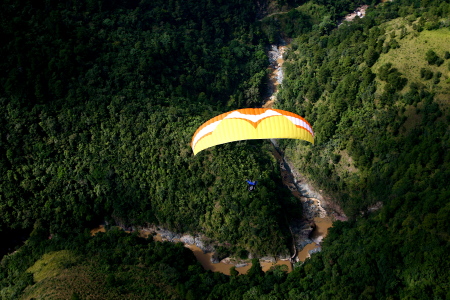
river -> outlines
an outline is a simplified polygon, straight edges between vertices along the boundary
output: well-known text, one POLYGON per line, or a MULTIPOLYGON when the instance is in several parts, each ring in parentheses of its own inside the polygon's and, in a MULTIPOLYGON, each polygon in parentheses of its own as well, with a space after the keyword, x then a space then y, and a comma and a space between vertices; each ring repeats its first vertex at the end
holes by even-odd
MULTIPOLYGON (((200 248, 195 245, 184 245, 188 248, 192 250, 197 259, 202 265, 205 270, 210 270, 214 272, 220 272, 227 275, 230 275, 230 268, 235 264, 222 262, 216 263, 211 263, 211 258, 214 253, 204 253, 200 248)), ((260 263, 264 272, 268 271, 271 267, 279 265, 285 265, 288 272, 292 271, 292 266, 290 262, 285 260, 278 260, 276 263, 260 261, 260 263)), ((237 265, 236 270, 241 274, 246 274, 249 269, 251 268, 252 264, 250 263, 246 263, 242 266, 237 265)))
MULTIPOLYGON (((292 231, 294 244, 297 245, 297 255, 291 260, 298 261, 304 261, 310 257, 310 251, 317 249, 316 251, 321 251, 320 245, 323 239, 327 234, 329 229, 332 225, 332 218, 329 213, 324 207, 324 198, 321 194, 316 192, 303 176, 299 174, 280 152, 277 145, 276 140, 272 140, 275 150, 273 154, 280 165, 280 170, 283 183, 302 204, 303 208, 303 220, 311 222, 315 226, 313 231, 310 233, 308 239, 301 235, 295 235, 292 231), (311 242, 305 245, 309 241, 311 242)), ((268 93, 264 100, 263 107, 267 108, 271 108, 275 106, 279 87, 282 83, 284 75, 282 66, 284 62, 284 53, 288 50, 288 46, 283 40, 281 45, 271 45, 268 55, 270 64, 269 67, 270 72, 269 74, 268 93)), ((346 218, 342 212, 330 211, 334 219, 340 219, 345 220, 346 218)))
MULTIPOLYGON (((193 253, 205 270, 210 270, 214 272, 220 272, 229 276, 231 267, 236 266, 236 270, 241 274, 246 274, 252 265, 250 262, 241 262, 237 263, 229 259, 225 259, 218 263, 211 263, 213 254, 212 252, 206 253, 195 244, 189 244, 185 243, 185 247, 189 248, 193 253)), ((263 271, 265 272, 269 270, 275 266, 286 266, 287 272, 292 272, 292 266, 290 261, 286 260, 279 260, 275 263, 266 261, 259 261, 263 271)), ((156 233, 151 229, 144 228, 139 230, 140 236, 144 238, 148 238, 152 235, 154 240, 158 242, 162 242, 167 241, 160 233, 156 233)), ((95 228, 90 231, 91 235, 95 235, 99 232, 106 232, 104 225, 100 225, 99 227, 95 228)), ((183 242, 179 239, 174 239, 170 242, 183 242)))
MULTIPOLYGON (((249 262, 244 263, 242 262, 235 264, 230 259, 226 259, 218 263, 212 263, 212 259, 213 253, 204 253, 203 250, 194 244, 185 244, 185 247, 190 249, 201 264, 205 270, 210 270, 214 272, 220 272, 227 275, 230 275, 230 269, 232 266, 236 266, 236 270, 241 274, 246 274, 253 264, 249 262)), ((319 247, 319 243, 324 236, 326 236, 328 228, 333 224, 330 218, 326 217, 327 218, 313 218, 316 223, 316 228, 312 235, 313 240, 317 239, 317 243, 312 243, 308 244, 297 254, 298 260, 303 261, 310 257, 309 251, 319 247)), ((260 261, 261 268, 265 272, 276 266, 286 266, 287 273, 292 271, 292 263, 288 260, 277 260, 276 263, 265 261, 260 261)), ((159 242, 167 241, 158 233, 154 235, 154 231, 147 229, 143 229, 139 230, 141 237, 147 238, 153 235, 153 239, 159 242)), ((106 232, 105 226, 101 225, 100 226, 91 230, 91 235, 94 235, 99 232, 106 232)), ((174 239, 175 242, 180 240, 174 239)))

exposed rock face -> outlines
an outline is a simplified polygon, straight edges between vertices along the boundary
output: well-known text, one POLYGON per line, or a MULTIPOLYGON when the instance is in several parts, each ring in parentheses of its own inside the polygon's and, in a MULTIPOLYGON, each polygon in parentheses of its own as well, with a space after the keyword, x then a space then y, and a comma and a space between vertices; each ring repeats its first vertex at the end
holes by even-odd
MULTIPOLYGON (((314 218, 317 217, 323 218, 327 216, 327 212, 322 206, 323 200, 323 196, 315 190, 297 170, 286 160, 278 149, 278 145, 275 139, 270 139, 276 149, 273 153, 279 163, 281 173, 284 185, 289 188, 293 195, 301 201, 303 210, 303 216, 298 217, 302 219, 293 220, 290 225, 290 230, 292 235, 293 249, 294 254, 291 258, 294 262, 297 251, 302 249, 308 244, 314 242, 310 237, 315 227, 314 218)), ((283 72, 282 65, 284 61, 283 56, 287 46, 284 44, 279 46, 273 44, 268 52, 271 73, 268 88, 268 97, 263 107, 271 108, 276 100, 277 86, 283 83, 283 72)))
POLYGON ((243 267, 247 266, 249 264, 245 263, 240 263, 235 265, 236 268, 243 267))
POLYGON ((195 237, 190 235, 183 235, 180 239, 180 241, 184 243, 185 244, 191 244, 189 245, 195 244, 195 237))
POLYGON ((276 149, 273 153, 279 163, 281 173, 283 182, 291 191, 294 196, 299 199, 302 205, 303 215, 301 219, 292 220, 289 225, 292 236, 293 250, 293 255, 290 260, 294 263, 299 260, 297 255, 307 244, 315 243, 317 247, 314 253, 320 251, 320 244, 324 236, 314 231, 316 227, 314 219, 317 218, 323 219, 330 217, 334 220, 346 220, 346 217, 337 205, 333 205, 332 202, 327 202, 321 191, 318 192, 307 180, 304 176, 299 173, 287 159, 280 153, 276 140, 271 140, 276 149))
POLYGON ((344 20, 349 22, 353 21, 356 17, 363 18, 366 14, 366 10, 367 10, 369 6, 368 5, 364 5, 362 6, 357 8, 354 12, 349 14, 345 16, 344 20))
POLYGON ((322 248, 320 247, 316 247, 318 248, 315 248, 311 250, 310 250, 307 252, 311 255, 315 253, 321 252, 322 248))
POLYGON ((168 241, 173 242, 181 242, 185 244, 193 245, 194 244, 204 252, 202 253, 207 253, 214 252, 215 250, 213 246, 208 244, 206 241, 207 240, 204 236, 198 235, 200 236, 194 236, 187 234, 183 235, 175 233, 165 229, 159 229, 154 231, 159 234, 160 234, 161 238, 168 241))
POLYGON ((161 238, 164 240, 166 240, 172 242, 176 242, 180 240, 181 236, 181 235, 170 231, 165 229, 158 229, 160 230, 156 230, 156 233, 160 234, 161 238))
POLYGON ((321 190, 317 191, 305 177, 299 173, 287 158, 283 158, 283 160, 285 167, 292 176, 292 181, 301 196, 300 200, 302 201, 304 217, 311 220, 315 217, 323 218, 328 216, 335 220, 347 221, 347 217, 339 206, 331 201, 332 200, 323 195, 321 190))
POLYGON ((260 260, 273 263, 276 263, 277 259, 276 257, 268 256, 264 257, 261 257, 260 260))
MULTIPOLYGON (((340 220, 346 220, 346 217, 341 209, 335 205, 326 201, 321 193, 315 190, 305 177, 299 173, 291 163, 279 152, 277 143, 275 139, 270 139, 275 147, 274 155, 277 159, 280 165, 280 169, 284 183, 291 191, 294 196, 301 200, 303 211, 303 218, 312 222, 314 217, 324 218, 328 215, 340 220)), ((271 108, 276 100, 277 87, 282 84, 283 78, 283 72, 282 65, 284 61, 283 56, 286 49, 286 44, 283 40, 281 45, 272 45, 268 52, 269 64, 269 68, 273 70, 269 80, 268 91, 268 96, 263 107, 271 108)), ((296 232, 298 226, 294 225, 291 230, 296 238, 301 238, 302 233, 296 232)), ((360 12, 364 14, 367 7, 363 6, 355 13, 360 12)))
POLYGON ((306 245, 312 243, 312 241, 310 238, 311 233, 314 231, 315 226, 314 222, 306 219, 296 219, 291 222, 290 227, 293 236, 293 240, 297 249, 302 249, 306 245))
POLYGON ((206 243, 206 238, 204 237, 199 236, 195 238, 195 245, 200 248, 203 252, 204 253, 214 252, 215 250, 213 246, 206 243))
POLYGON ((268 52, 269 64, 270 73, 266 93, 264 96, 264 102, 263 107, 267 108, 271 108, 276 99, 278 89, 278 85, 280 85, 283 79, 283 72, 282 65, 284 61, 283 56, 286 47, 283 43, 282 45, 272 45, 268 52))
POLYGON ((327 216, 327 213, 321 205, 321 203, 319 199, 315 198, 301 197, 302 204, 303 208, 303 214, 306 219, 311 220, 316 217, 318 217, 323 218, 327 216))
POLYGON ((210 258, 211 263, 215 264, 220 263, 220 259, 216 256, 215 255, 211 256, 211 260, 210 258))
POLYGON ((299 239, 308 239, 313 230, 314 230, 315 226, 314 222, 306 219, 299 220, 301 219, 296 219, 291 222, 291 229, 298 240, 299 239))

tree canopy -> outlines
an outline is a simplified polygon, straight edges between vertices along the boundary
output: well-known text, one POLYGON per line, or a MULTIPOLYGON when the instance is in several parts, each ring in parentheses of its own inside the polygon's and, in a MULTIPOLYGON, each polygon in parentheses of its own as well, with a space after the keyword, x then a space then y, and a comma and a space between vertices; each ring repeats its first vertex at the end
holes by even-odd
POLYGON ((278 1, 269 4, 255 1, 55 1, 5 0, 1 11, 0 138, 0 232, 5 235, 24 230, 33 234, 17 252, 4 256, 0 268, 0 294, 3 299, 31 298, 57 287, 59 294, 74 299, 93 298, 176 299, 446 299, 449 295, 450 209, 448 184, 450 180, 449 121, 449 1, 397 1, 371 4, 364 17, 340 24, 342 17, 364 3, 357 1, 278 1), (263 274, 256 258, 248 275, 226 275, 204 271, 190 252, 180 244, 159 243, 114 229, 91 238, 87 230, 103 221, 125 226, 157 224, 178 232, 204 233, 228 254, 251 253, 254 257, 289 253, 289 218, 300 215, 298 202, 282 184, 276 160, 271 155, 270 142, 252 141, 220 145, 193 156, 189 143, 196 128, 211 117, 233 109, 260 106, 266 83, 267 67, 266 46, 287 37, 292 40, 283 65, 284 79, 275 106, 304 116, 316 131, 315 145, 296 141, 281 141, 279 145, 292 164, 342 207, 351 220, 334 222, 320 252, 288 274, 279 267, 263 274), (258 192, 248 193, 245 179, 258 180, 258 192), (268 5, 284 10, 265 16, 268 5), (63 288, 57 283, 62 280, 68 284, 63 288))

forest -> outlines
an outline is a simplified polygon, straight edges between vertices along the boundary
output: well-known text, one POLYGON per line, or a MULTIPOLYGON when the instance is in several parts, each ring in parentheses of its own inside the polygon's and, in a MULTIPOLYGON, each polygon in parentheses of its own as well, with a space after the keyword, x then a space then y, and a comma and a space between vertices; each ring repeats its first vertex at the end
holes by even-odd
POLYGON ((1 13, 0 133, 0 238, 7 241, 1 245, 0 299, 450 299, 450 200, 450 112, 450 0, 396 0, 391 2, 344 0, 211 1, 207 0, 124 0, 104 1, 4 0, 1 13), (181 244, 160 243, 111 227, 107 232, 91 236, 89 230, 103 222, 123 226, 144 226, 153 223, 177 232, 202 233, 219 246, 222 255, 256 256, 289 254, 289 220, 301 216, 301 206, 282 183, 269 141, 245 141, 216 146, 193 157, 189 142, 196 128, 209 118, 232 109, 261 106, 267 87, 268 45, 290 40, 283 67, 285 75, 275 106, 305 116, 316 133, 315 145, 286 139, 278 143, 285 156, 312 182, 343 208, 350 221, 335 221, 319 252, 289 272, 278 266, 264 274, 256 258, 247 275, 240 275, 232 268, 230 276, 203 270, 192 253, 181 244), (365 3, 368 7, 365 17, 342 23, 343 17, 365 3), (245 178, 259 180, 257 193, 247 192, 245 178), (23 245, 9 242, 20 235, 26 240, 23 245))

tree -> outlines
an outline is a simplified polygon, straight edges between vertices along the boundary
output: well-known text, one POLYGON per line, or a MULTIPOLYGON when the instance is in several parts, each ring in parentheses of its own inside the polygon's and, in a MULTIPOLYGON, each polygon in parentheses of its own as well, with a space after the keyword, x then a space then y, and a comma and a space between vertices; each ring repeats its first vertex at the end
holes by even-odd
POLYGON ((379 54, 374 47, 369 47, 364 53, 364 58, 368 67, 372 67, 378 59, 379 58, 379 54))
POLYGON ((428 64, 432 65, 437 63, 439 59, 439 57, 435 52, 434 50, 430 49, 426 52, 426 59, 428 63, 428 64))

